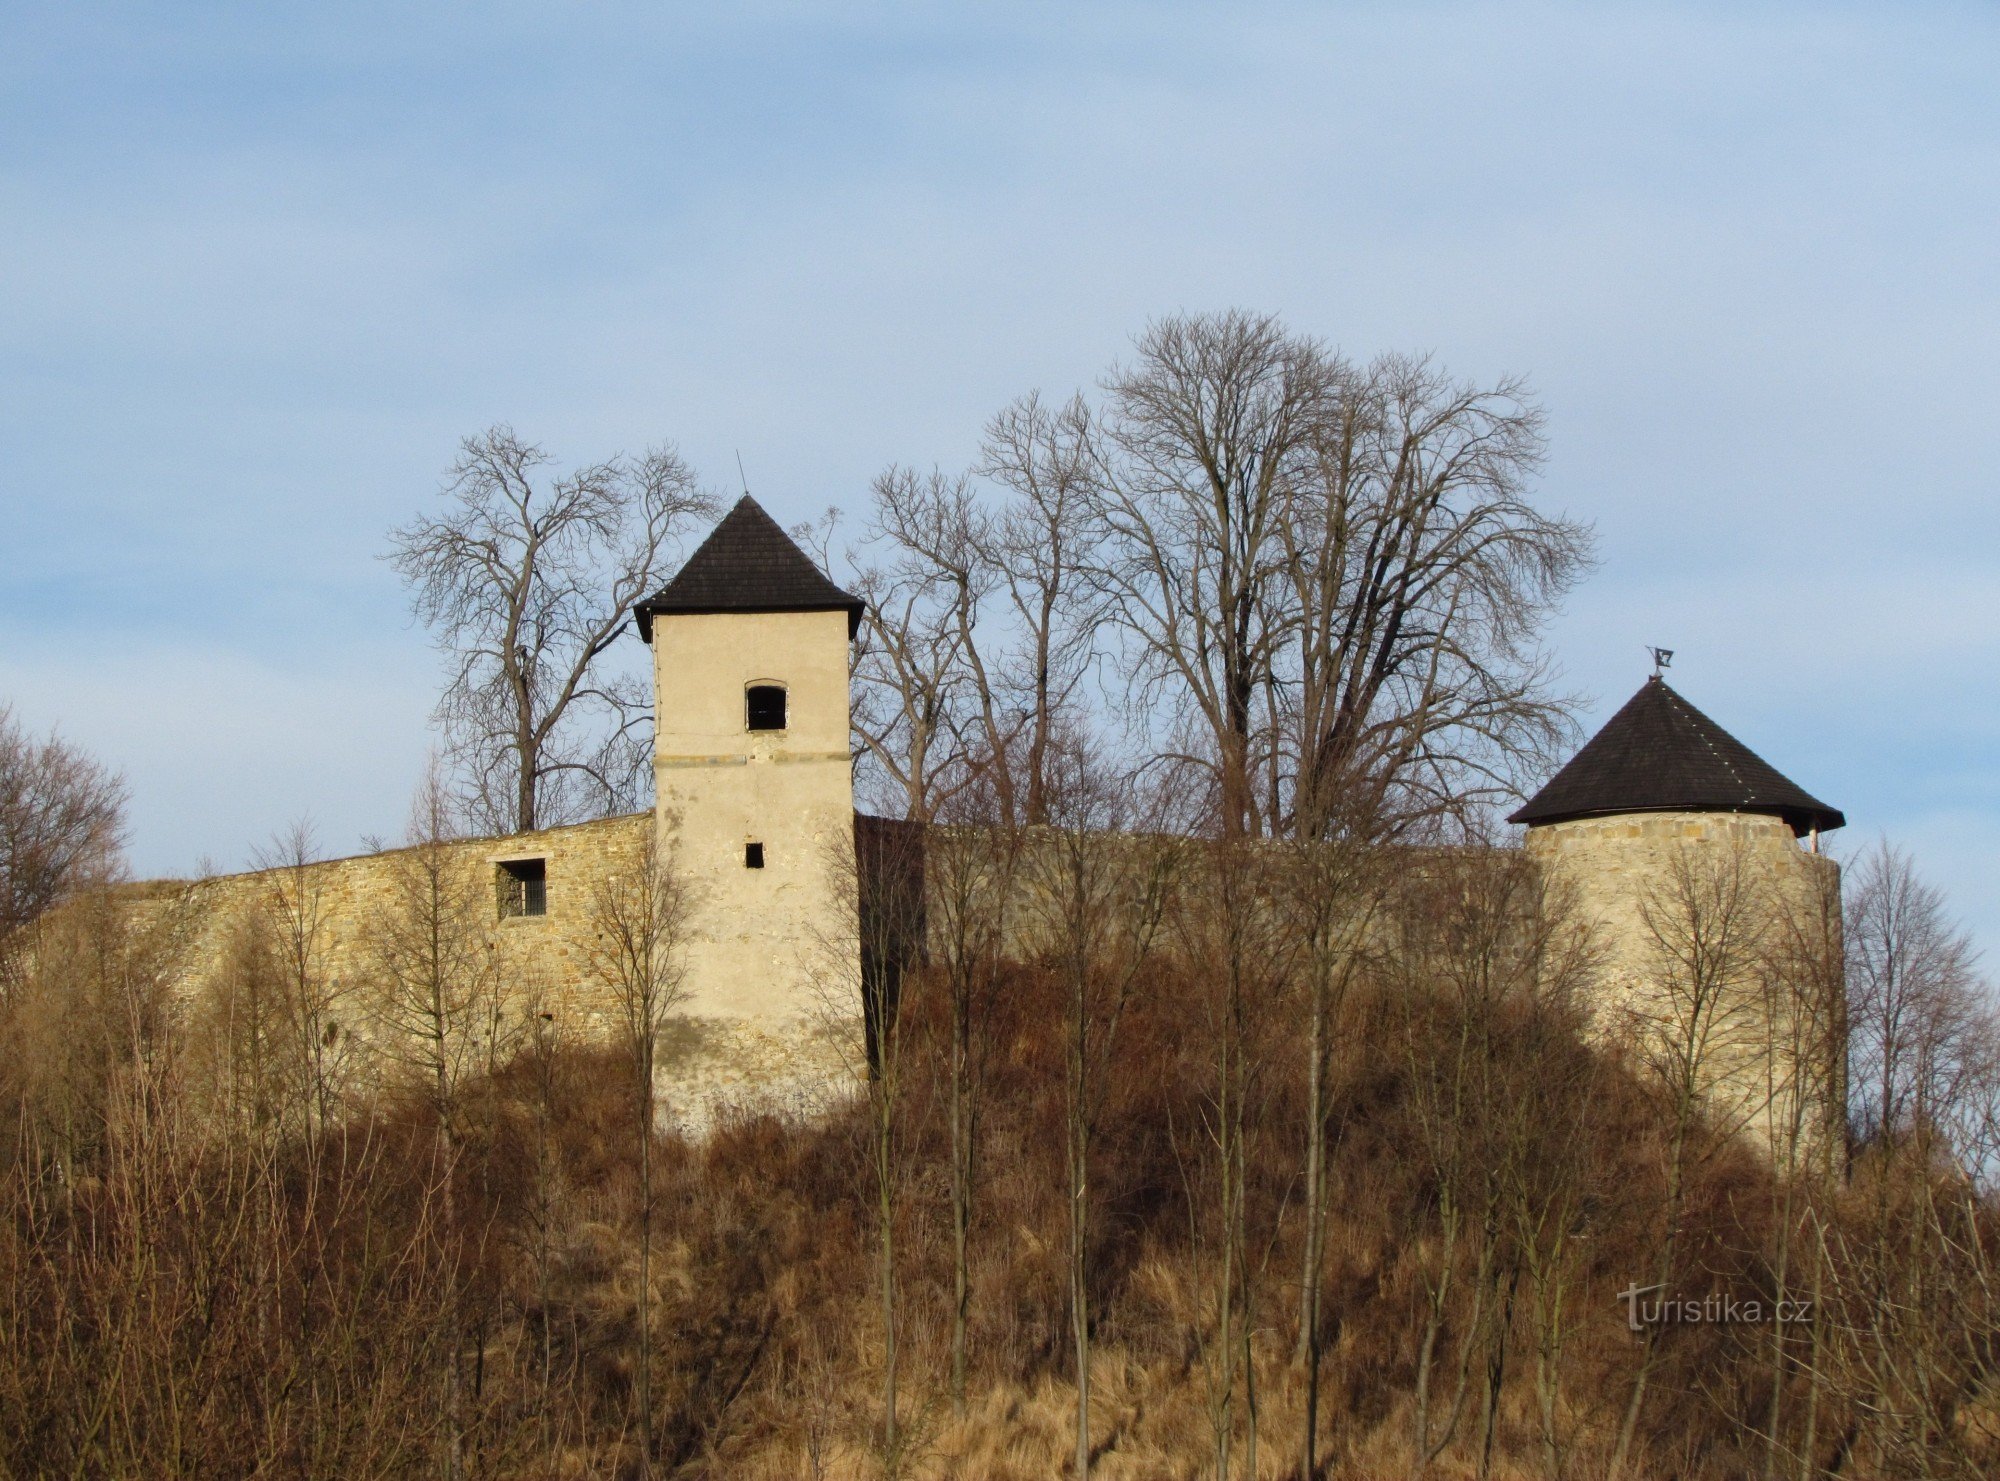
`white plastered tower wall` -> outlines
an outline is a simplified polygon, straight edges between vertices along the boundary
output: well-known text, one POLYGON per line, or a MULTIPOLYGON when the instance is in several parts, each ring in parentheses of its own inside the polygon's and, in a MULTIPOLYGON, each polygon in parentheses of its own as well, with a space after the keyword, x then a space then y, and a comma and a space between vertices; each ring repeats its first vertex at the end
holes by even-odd
POLYGON ((651 644, 655 689, 654 775, 661 854, 688 891, 680 1020, 685 1050, 668 1061, 661 1091, 700 1120, 716 1099, 808 1113, 854 1090, 863 1060, 849 689, 849 648, 859 605, 825 578, 747 495, 674 579, 642 609, 642 632, 651 644), (771 692, 782 695, 782 713, 773 724, 771 692), (752 714, 753 689, 765 705, 752 714))
POLYGON ((844 959, 852 945, 852 765, 849 747, 847 618, 840 612, 674 614, 655 618, 653 643, 658 717, 654 763, 661 839, 692 893, 688 950, 688 1012, 724 1018, 782 1020, 817 1010, 829 952, 844 959), (784 730, 749 730, 746 697, 751 686, 778 687, 786 694, 784 730), (760 868, 745 864, 752 846, 762 854, 760 868))

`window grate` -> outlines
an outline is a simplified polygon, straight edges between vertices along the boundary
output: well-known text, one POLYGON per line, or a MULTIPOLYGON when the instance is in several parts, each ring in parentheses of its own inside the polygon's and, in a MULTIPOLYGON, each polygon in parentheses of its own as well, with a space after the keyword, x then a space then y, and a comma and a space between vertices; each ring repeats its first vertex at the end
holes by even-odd
POLYGON ((547 860, 538 858, 502 862, 498 866, 496 879, 500 914, 503 918, 541 916, 547 913, 547 860))

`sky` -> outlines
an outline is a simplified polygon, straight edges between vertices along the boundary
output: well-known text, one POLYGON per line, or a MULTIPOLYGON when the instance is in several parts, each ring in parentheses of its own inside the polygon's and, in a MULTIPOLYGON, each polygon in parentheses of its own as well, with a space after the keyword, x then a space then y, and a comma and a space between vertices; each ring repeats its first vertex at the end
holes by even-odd
POLYGON ((1994 422, 2000 399, 2000 10, 1987 5, 893 4, 112 4, 15 0, 0 10, 0 704, 100 756, 129 781, 131 867, 144 876, 234 866, 301 815, 334 853, 399 832, 425 758, 441 666, 382 556, 387 530, 430 506, 460 437, 504 421, 570 464, 672 440, 719 493, 747 482, 783 523, 861 504, 886 463, 965 465, 988 415, 1020 393, 1089 387, 1156 315, 1237 307, 1270 312, 1354 356, 1425 350, 1462 377, 1528 376, 1550 420, 1540 501, 1594 523, 1603 560, 1551 628, 1551 648, 1593 729, 1644 680, 1648 643, 1674 648, 1675 687, 1806 788, 1847 812, 1846 856, 1885 838, 1909 850, 1981 941, 2000 944, 2000 508, 1994 422))

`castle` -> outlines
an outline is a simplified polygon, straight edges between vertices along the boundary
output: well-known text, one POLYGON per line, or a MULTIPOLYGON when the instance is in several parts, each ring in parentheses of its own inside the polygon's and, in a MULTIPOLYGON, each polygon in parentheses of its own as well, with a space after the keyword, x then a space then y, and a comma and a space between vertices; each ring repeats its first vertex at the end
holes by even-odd
MULTIPOLYGON (((880 891, 883 821, 857 816, 853 801, 848 660, 864 604, 832 582, 746 494, 667 584, 635 610, 639 634, 651 647, 656 702, 655 811, 519 835, 452 842, 453 866, 477 897, 492 901, 490 946, 508 981, 542 1015, 588 1035, 611 1031, 616 1008, 590 979, 592 904, 603 882, 638 868, 655 838, 688 890, 680 1026, 664 1069, 683 1108, 712 1097, 746 1097, 804 1108, 852 1081, 861 1058, 862 946, 857 922, 870 890, 880 891)), ((1838 939, 1837 869, 1818 852, 1819 837, 1845 820, 1771 767, 1655 676, 1510 820, 1526 826, 1525 850, 1566 892, 1603 949, 1602 1019, 1629 1021, 1640 1034, 1700 1033, 1714 1040, 1704 1078, 1768 1142, 1803 1119, 1816 1140, 1844 1097, 1837 972, 1815 1002, 1752 1003, 1759 966, 1740 950, 1729 1004, 1688 1005, 1672 915, 1703 904, 1753 914, 1754 956, 1767 961, 1785 931, 1817 918, 1822 942, 1838 939)), ((388 906, 397 862, 394 852, 314 864, 309 873, 325 930, 324 967, 335 990, 363 984, 369 923, 388 906)), ((240 913, 299 880, 266 870, 205 885, 240 913)))

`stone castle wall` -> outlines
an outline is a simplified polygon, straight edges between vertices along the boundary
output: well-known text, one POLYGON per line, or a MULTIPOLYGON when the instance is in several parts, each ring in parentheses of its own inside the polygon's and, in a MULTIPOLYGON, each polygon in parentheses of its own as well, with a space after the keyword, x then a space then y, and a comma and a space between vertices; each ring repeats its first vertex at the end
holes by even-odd
POLYGON ((1699 1082, 1720 1122, 1742 1128, 1770 1148, 1787 1148, 1795 1125, 1802 1149, 1830 1145, 1845 1097, 1843 996, 1839 972, 1838 866, 1801 846, 1786 822, 1761 814, 1662 812, 1580 819, 1530 828, 1526 851, 1571 891, 1579 914, 1594 930, 1600 955, 1597 1015, 1605 1032, 1620 1034, 1644 1055, 1674 1054, 1696 1045, 1699 1082))
MULTIPOLYGON (((539 1020, 580 1042, 615 1043, 623 1029, 619 994, 600 958, 602 893, 607 882, 642 870, 656 815, 646 812, 506 837, 456 840, 441 846, 449 890, 469 940, 489 957, 497 1045, 503 1052, 539 1020), (527 915, 502 912, 503 864, 539 858, 545 866, 546 913, 527 915)), ((340 1039, 357 1088, 378 1084, 395 1073, 396 1054, 384 1008, 381 939, 385 925, 408 908, 412 853, 406 849, 188 882, 158 882, 134 888, 140 908, 156 910, 192 890, 197 934, 187 957, 182 994, 196 1012, 227 989, 248 932, 280 926, 288 915, 312 919, 315 969, 325 984, 330 1031, 340 1039)), ((663 1045, 659 1086, 664 1116, 702 1125, 725 1103, 806 1112, 853 1080, 852 1046, 838 1042, 842 1025, 758 1014, 730 1000, 729 983, 705 983, 690 973, 663 1045)))
MULTIPOLYGON (((1703 1088, 1724 1116, 1769 1144, 1780 1144, 1796 1103, 1813 1133, 1836 1121, 1845 1090, 1837 1051, 1814 1026, 1837 1026, 1839 976, 1824 984, 1829 1000, 1794 1010, 1765 994, 1774 968, 1793 986, 1803 975, 1780 960, 1832 891, 1836 953, 1838 868, 1800 847, 1782 821, 1758 815, 1660 813, 1574 821, 1529 830, 1525 853, 1567 886, 1602 952, 1595 1015, 1602 1032, 1639 1044, 1675 1029, 1676 1001, 1661 936, 1675 913, 1676 880, 1696 888, 1729 867, 1741 874, 1735 968, 1711 1017, 1703 1088)), ((792 960, 798 943, 783 929, 761 942, 739 899, 717 912, 712 898, 742 874, 684 869, 695 930, 685 999, 675 1014, 659 1087, 669 1111, 699 1125, 724 1101, 807 1112, 854 1087, 859 1066, 860 1001, 850 962, 830 959, 854 938, 838 936, 824 965, 792 960), (761 953, 789 996, 775 1000, 744 991, 761 953), (732 958, 705 949, 702 935, 720 921, 732 932, 732 958), (824 984, 816 1012, 801 1005, 798 975, 824 984)), ((644 813, 510 837, 456 841, 445 847, 495 967, 505 1031, 545 1013, 576 1039, 609 1043, 621 1032, 619 999, 594 960, 595 902, 605 881, 641 868, 655 815, 644 813), (503 916, 498 900, 501 865, 526 858, 546 861, 546 914, 503 916)), ((320 957, 342 1030, 379 1050, 377 927, 397 906, 408 852, 390 852, 202 881, 201 936, 187 975, 190 996, 215 991, 245 926, 307 891, 319 915, 320 957)), ((879 907, 862 913, 862 956, 913 958, 908 932, 922 933, 926 844, 921 829, 860 819, 860 868, 849 875, 843 900, 826 906, 851 918, 865 896, 879 907)), ((1038 877, 1054 866, 1053 839, 1042 839, 1014 869, 1006 935, 1015 952, 1036 949, 1038 877)), ((986 863, 974 829, 939 832, 930 845, 930 873, 986 863)), ((1143 840, 1119 839, 1116 874, 1143 840)), ((944 924, 933 902, 930 930, 944 924)), ((142 887, 160 897, 170 885, 142 887)))

